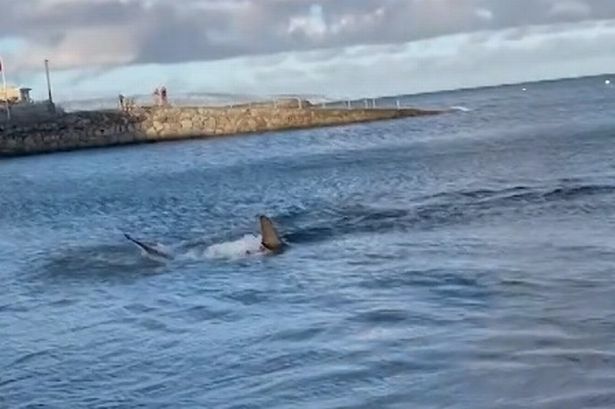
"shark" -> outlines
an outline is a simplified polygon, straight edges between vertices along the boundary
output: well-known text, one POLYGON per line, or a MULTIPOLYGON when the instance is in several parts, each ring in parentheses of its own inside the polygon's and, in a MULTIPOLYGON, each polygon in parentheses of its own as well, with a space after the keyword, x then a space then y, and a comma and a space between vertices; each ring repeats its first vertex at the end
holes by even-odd
MULTIPOLYGON (((260 215, 259 220, 261 235, 261 242, 258 252, 266 254, 278 254, 284 249, 286 245, 279 234, 272 220, 268 217, 264 215, 260 215)), ((132 237, 132 236, 124 232, 124 237, 135 245, 144 252, 145 255, 158 260, 168 261, 174 259, 173 255, 160 249, 153 245, 148 244, 132 237)), ((247 250, 246 254, 251 254, 251 252, 247 250)))
POLYGON ((143 251, 147 255, 155 259, 172 260, 173 256, 170 254, 155 247, 155 246, 147 244, 141 241, 134 238, 128 234, 124 233, 125 238, 130 241, 143 251))

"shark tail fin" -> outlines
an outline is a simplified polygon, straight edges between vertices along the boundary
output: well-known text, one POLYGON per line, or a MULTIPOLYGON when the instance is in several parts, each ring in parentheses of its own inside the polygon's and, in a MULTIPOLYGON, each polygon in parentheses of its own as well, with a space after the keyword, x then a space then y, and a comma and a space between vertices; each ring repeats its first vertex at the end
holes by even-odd
POLYGON ((140 247, 145 247, 144 244, 137 240, 133 238, 133 237, 126 233, 124 233, 124 237, 128 240, 132 242, 140 247))
POLYGON ((128 234, 124 233, 125 238, 133 243, 137 246, 148 255, 162 258, 171 260, 173 256, 162 250, 150 245, 144 243, 132 237, 128 234))
POLYGON ((125 238, 133 243, 143 250, 147 252, 151 252, 152 250, 152 248, 144 243, 134 238, 128 234, 126 233, 124 233, 125 238))
POLYGON ((259 219, 260 219, 260 224, 262 239, 262 246, 271 251, 275 251, 280 249, 283 245, 278 233, 274 226, 272 221, 267 216, 261 215, 259 219))

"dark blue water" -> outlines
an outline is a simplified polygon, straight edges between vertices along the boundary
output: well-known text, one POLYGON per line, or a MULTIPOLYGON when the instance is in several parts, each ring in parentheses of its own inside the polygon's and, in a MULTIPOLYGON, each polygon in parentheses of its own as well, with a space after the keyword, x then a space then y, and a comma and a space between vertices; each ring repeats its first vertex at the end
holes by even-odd
POLYGON ((604 86, 604 77, 521 86, 445 93, 404 98, 404 103, 432 107, 461 106, 470 109, 441 116, 326 129, 67 153, 0 161, 0 408, 613 408, 615 402, 615 89, 604 86), (285 253, 272 257, 243 255, 258 242, 257 215, 270 214, 290 245, 285 253), (148 259, 122 237, 122 231, 164 246, 176 259, 164 264, 148 259))

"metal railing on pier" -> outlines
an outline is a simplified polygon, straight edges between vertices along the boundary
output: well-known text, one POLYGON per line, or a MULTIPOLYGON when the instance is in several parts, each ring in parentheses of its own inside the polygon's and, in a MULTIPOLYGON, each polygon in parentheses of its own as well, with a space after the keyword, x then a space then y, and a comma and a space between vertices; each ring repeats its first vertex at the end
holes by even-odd
MULTIPOLYGON (((165 105, 177 107, 209 107, 213 108, 236 107, 261 108, 265 107, 280 108, 307 108, 305 107, 328 109, 400 109, 408 107, 403 98, 367 98, 355 99, 340 97, 330 97, 319 95, 304 95, 292 94, 262 96, 227 94, 190 93, 169 96, 166 102, 157 101, 153 96, 143 95, 126 96, 123 100, 123 108, 138 107, 151 107, 165 105)), ((99 98, 86 100, 65 101, 58 103, 65 112, 104 110, 114 110, 121 109, 120 98, 99 98)))
MULTIPOLYGON (((264 108, 268 107, 277 108, 348 109, 400 109, 409 107, 403 98, 394 97, 353 99, 335 96, 289 94, 279 95, 246 95, 199 93, 176 94, 168 98, 166 104, 173 107, 207 107, 216 108, 231 107, 264 108)), ((4 111, 4 106, 0 106, 0 123, 22 124, 50 120, 56 116, 66 113, 82 111, 114 111, 123 110, 127 111, 141 107, 153 107, 159 105, 161 101, 146 95, 136 95, 123 98, 123 108, 119 98, 102 98, 82 100, 62 101, 53 105, 54 109, 50 109, 51 105, 46 101, 12 106, 10 118, 4 111)))

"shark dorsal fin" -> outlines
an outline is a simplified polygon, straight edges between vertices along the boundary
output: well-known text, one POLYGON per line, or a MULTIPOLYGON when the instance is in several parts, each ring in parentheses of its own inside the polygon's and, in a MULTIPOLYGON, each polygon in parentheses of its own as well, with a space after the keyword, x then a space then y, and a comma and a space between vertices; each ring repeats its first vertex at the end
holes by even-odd
POLYGON ((262 246, 271 251, 275 251, 280 249, 283 245, 278 233, 275 228, 271 220, 267 216, 261 215, 260 218, 260 223, 262 239, 262 246))

